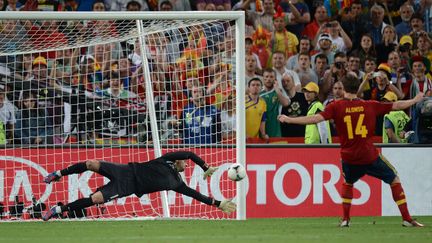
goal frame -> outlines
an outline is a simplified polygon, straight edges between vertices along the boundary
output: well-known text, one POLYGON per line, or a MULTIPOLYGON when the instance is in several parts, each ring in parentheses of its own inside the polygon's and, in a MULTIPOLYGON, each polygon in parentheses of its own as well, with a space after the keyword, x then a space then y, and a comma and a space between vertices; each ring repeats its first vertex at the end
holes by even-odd
MULTIPOLYGON (((157 126, 151 82, 148 63, 146 56, 145 48, 144 35, 142 25, 142 20, 179 20, 183 19, 188 20, 228 20, 235 21, 236 76, 236 142, 236 162, 246 166, 246 143, 245 120, 245 82, 240 81, 245 79, 245 65, 244 61, 245 53, 245 15, 243 11, 189 11, 161 12, 46 12, 30 11, 22 12, 4 11, 0 16, 0 20, 100 20, 136 20, 137 27, 140 36, 141 52, 143 56, 143 63, 146 86, 146 100, 149 106, 149 112, 152 135, 155 139, 154 145, 155 157, 161 156, 162 148, 158 140, 157 126)), ((236 183, 237 197, 236 201, 237 203, 236 220, 246 220, 246 180, 240 182, 236 183)), ((165 218, 170 218, 169 209, 166 190, 161 194, 163 209, 165 218)))

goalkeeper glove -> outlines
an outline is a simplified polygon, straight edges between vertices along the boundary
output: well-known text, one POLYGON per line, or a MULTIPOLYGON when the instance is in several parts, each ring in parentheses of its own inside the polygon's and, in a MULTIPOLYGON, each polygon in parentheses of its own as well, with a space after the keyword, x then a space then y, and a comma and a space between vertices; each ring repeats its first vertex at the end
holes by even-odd
POLYGON ((236 209, 236 205, 233 201, 232 203, 232 199, 224 199, 220 204, 218 208, 225 213, 230 214, 230 213, 235 211, 236 209))
POLYGON ((211 175, 219 168, 217 167, 209 167, 204 173, 203 177, 204 181, 207 177, 213 176, 211 175))

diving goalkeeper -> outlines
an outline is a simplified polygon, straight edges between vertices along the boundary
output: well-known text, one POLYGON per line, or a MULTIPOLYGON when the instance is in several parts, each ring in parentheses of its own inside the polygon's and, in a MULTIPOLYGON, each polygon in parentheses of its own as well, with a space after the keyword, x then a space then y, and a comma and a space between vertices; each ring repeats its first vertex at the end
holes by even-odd
POLYGON ((78 163, 59 171, 52 172, 44 178, 44 183, 50 183, 54 181, 58 181, 62 176, 81 173, 90 170, 110 179, 110 182, 105 185, 87 198, 82 198, 62 206, 55 206, 50 209, 43 215, 42 219, 46 221, 53 217, 66 211, 73 211, 83 209, 93 205, 105 203, 114 199, 124 197, 133 194, 139 197, 145 194, 159 191, 170 190, 186 195, 206 204, 215 206, 225 213, 230 213, 236 210, 236 204, 229 199, 221 201, 215 199, 204 195, 187 186, 179 173, 183 171, 187 165, 186 160, 191 160, 198 165, 204 170, 204 179, 211 176, 218 168, 207 165, 199 156, 191 152, 181 151, 168 153, 145 163, 140 163, 118 164, 97 160, 89 160, 85 162, 78 163))

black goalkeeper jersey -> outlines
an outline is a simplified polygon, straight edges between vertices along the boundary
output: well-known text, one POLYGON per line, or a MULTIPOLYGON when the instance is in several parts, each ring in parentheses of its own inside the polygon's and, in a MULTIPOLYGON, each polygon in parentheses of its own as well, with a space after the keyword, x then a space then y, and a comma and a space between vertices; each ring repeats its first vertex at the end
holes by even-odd
POLYGON ((195 154, 187 151, 180 151, 168 153, 160 157, 145 163, 129 163, 133 171, 135 177, 136 185, 135 193, 139 198, 144 194, 160 191, 171 190, 187 195, 207 204, 212 204, 212 199, 203 195, 188 187, 184 182, 179 172, 174 167, 175 160, 185 160, 190 159, 205 171, 209 168, 205 161, 195 154))

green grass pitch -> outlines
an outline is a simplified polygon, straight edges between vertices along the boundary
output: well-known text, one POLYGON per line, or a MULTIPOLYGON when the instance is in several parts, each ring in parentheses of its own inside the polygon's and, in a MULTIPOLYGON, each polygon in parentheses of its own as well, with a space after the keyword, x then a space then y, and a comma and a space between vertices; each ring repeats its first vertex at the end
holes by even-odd
POLYGON ((134 221, 63 221, 55 220, 47 222, 12 222, 0 223, 0 242, 43 242, 47 243, 52 242, 60 243, 73 242, 85 243, 90 242, 102 243, 111 242, 201 242, 209 243, 214 242, 222 243, 233 242, 262 242, 266 243, 281 242, 342 242, 346 243, 359 242, 373 243, 426 242, 432 242, 432 216, 417 218, 427 226, 422 228, 402 228, 400 217, 354 217, 350 228, 337 228, 338 219, 329 217, 325 218, 296 218, 262 219, 249 219, 245 221, 225 220, 156 220, 134 221))

